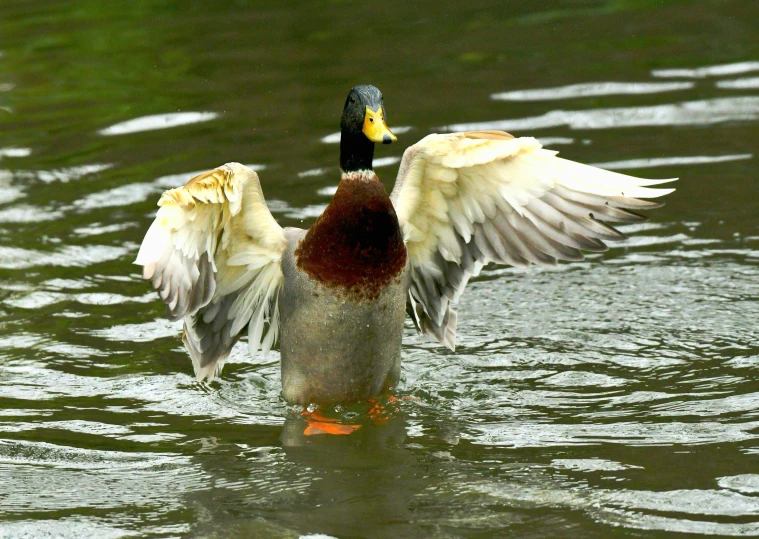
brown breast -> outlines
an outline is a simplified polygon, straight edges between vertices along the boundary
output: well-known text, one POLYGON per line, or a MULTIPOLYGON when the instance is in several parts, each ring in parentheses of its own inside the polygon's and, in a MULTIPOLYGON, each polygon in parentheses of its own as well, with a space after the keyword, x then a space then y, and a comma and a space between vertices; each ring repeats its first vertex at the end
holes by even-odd
POLYGON ((388 196, 372 170, 344 174, 333 200, 309 230, 295 252, 297 267, 327 287, 341 290, 356 300, 375 300, 383 288, 402 272, 406 263, 407 255, 396 213, 388 196))

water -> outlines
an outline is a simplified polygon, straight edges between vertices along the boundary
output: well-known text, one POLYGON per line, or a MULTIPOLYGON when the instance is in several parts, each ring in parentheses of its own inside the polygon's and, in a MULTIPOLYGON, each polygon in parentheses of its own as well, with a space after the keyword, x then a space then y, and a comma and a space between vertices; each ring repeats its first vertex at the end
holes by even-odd
POLYGON ((590 0, 582 1, 364 4, 320 1, 291 4, 127 2, 104 5, 89 1, 55 4, 31 0, 0 5, 0 537, 293 537, 318 533, 341 537, 579 537, 701 535, 750 536, 759 534, 759 338, 759 219, 757 157, 759 138, 759 4, 736 0, 719 2, 590 0), (303 436, 305 424, 279 397, 278 355, 254 360, 238 345, 219 382, 196 384, 176 325, 163 320, 163 307, 131 265, 162 190, 181 184, 195 173, 233 160, 256 166, 274 214, 282 225, 308 226, 328 201, 338 180, 336 130, 346 91, 362 81, 380 86, 399 144, 378 149, 378 172, 389 189, 403 148, 435 129, 485 127, 538 137, 565 157, 649 177, 682 177, 675 191, 649 223, 626 228, 633 238, 585 261, 529 271, 490 267, 468 287, 459 307, 459 347, 454 354, 407 331, 400 408, 382 423, 365 420, 362 406, 327 412, 362 427, 349 436, 303 436))

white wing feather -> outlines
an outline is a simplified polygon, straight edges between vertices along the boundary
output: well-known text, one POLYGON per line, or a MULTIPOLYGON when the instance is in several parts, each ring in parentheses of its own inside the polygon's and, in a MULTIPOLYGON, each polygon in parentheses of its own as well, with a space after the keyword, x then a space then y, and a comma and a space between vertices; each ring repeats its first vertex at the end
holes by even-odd
POLYGON ((485 131, 442 135, 433 133, 405 151, 391 197, 401 224, 412 266, 412 281, 407 307, 418 329, 433 336, 453 350, 455 346, 456 314, 450 305, 458 300, 470 277, 477 275, 485 263, 492 262, 524 267, 534 264, 555 265, 558 260, 581 260, 584 251, 604 251, 606 247, 602 240, 623 239, 623 235, 605 222, 637 222, 645 218, 634 210, 655 208, 661 205, 637 199, 663 196, 674 190, 650 187, 673 180, 646 180, 600 169, 556 157, 557 152, 545 150, 535 138, 515 138, 504 132, 485 131))
POLYGON ((282 281, 281 260, 285 244, 284 233, 267 208, 257 174, 239 163, 229 163, 221 167, 193 178, 185 186, 166 191, 158 202, 160 208, 143 241, 135 263, 143 266, 143 276, 150 280, 166 304, 169 318, 173 320, 184 319, 184 341, 191 355, 197 380, 211 379, 220 372, 225 360, 244 327, 249 325, 249 345, 254 355, 260 346, 266 354, 276 342, 278 331, 278 294, 282 281))

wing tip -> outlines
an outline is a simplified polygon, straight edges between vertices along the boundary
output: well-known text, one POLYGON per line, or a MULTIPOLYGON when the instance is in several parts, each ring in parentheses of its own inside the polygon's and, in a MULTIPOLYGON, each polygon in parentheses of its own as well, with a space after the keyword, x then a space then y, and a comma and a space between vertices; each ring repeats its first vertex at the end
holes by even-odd
POLYGON ((186 331, 183 340, 186 348, 190 354, 196 383, 200 383, 204 382, 209 383, 213 381, 217 376, 220 376, 226 360, 229 354, 229 351, 214 358, 203 358, 203 353, 196 350, 187 341, 186 331))

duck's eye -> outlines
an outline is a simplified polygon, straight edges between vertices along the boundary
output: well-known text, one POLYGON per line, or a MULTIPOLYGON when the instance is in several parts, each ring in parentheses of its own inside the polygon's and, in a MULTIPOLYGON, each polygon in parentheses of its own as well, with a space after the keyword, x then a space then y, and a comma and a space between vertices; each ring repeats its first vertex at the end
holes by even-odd
POLYGON ((370 122, 373 123, 374 122, 374 118, 372 118, 374 117, 370 118, 370 122))

